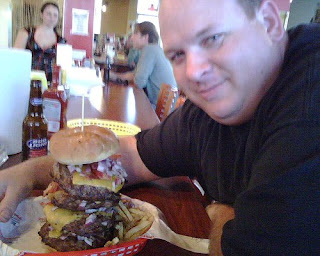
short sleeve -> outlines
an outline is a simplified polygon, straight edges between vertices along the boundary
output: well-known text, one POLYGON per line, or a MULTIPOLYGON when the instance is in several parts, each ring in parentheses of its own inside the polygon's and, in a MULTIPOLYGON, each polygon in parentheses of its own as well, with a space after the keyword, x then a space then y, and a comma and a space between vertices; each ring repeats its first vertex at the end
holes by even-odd
POLYGON ((194 150, 190 139, 191 137, 189 126, 183 117, 183 112, 181 107, 170 115, 160 124, 152 129, 145 131, 143 131, 136 136, 137 140, 137 148, 141 158, 150 171, 161 177, 180 176, 195 176, 195 169, 194 162, 197 161, 192 155, 194 150))

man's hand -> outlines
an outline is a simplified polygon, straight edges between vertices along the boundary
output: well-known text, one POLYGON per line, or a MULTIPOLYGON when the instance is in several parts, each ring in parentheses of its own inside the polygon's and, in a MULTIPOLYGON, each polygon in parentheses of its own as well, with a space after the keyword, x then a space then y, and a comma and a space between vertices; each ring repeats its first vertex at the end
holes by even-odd
POLYGON ((16 209, 18 205, 25 197, 29 196, 32 190, 33 184, 30 179, 23 176, 17 167, 14 167, 7 169, 0 172, 0 197, 1 201, 0 206, 0 222, 5 222, 9 221, 16 209))
POLYGON ((222 230, 225 223, 230 220, 234 218, 234 209, 228 205, 215 202, 207 206, 206 209, 208 215, 211 221, 211 226, 212 224, 210 235, 210 239, 209 254, 212 256, 219 256, 223 255, 221 249, 221 242, 222 230))
POLYGON ((35 158, 1 171, 0 172, 0 201, 1 199, 0 207, 0 222, 5 222, 9 221, 16 209, 18 205, 22 200, 31 195, 32 190, 36 187, 43 188, 47 186, 51 179, 49 172, 54 162, 50 156, 45 156, 43 157, 35 158))

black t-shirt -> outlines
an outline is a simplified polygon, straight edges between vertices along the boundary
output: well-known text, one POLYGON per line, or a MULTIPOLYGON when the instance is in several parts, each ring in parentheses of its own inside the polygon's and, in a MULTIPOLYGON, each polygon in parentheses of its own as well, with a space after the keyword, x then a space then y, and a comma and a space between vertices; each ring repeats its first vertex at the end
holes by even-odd
POLYGON ((224 255, 298 255, 313 255, 316 251, 320 252, 320 237, 318 233, 320 229, 320 86, 320 25, 313 24, 306 26, 301 26, 289 31, 289 43, 282 70, 278 78, 262 100, 252 120, 240 126, 225 126, 214 121, 204 112, 192 103, 188 101, 157 127, 137 135, 137 147, 142 160, 151 171, 161 177, 184 175, 196 177, 209 195, 220 202, 232 204, 235 208, 236 218, 225 225, 222 242, 224 255), (309 245, 304 244, 309 238, 309 245))

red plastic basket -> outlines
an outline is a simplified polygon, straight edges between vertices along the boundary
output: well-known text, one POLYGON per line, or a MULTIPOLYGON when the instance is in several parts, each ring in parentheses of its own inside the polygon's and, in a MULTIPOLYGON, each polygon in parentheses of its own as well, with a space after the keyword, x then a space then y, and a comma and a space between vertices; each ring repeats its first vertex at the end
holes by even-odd
POLYGON ((122 243, 118 245, 115 245, 110 247, 106 247, 88 250, 81 251, 63 252, 40 253, 28 253, 24 252, 19 254, 18 256, 27 255, 44 256, 100 256, 131 256, 136 254, 142 250, 146 243, 148 239, 144 238, 138 238, 138 239, 131 241, 122 243))

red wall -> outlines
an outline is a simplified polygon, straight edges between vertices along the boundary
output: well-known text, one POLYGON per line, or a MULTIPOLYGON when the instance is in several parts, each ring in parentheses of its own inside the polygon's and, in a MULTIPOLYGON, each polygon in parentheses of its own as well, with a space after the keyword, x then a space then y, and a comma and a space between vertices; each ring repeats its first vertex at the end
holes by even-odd
POLYGON ((93 31, 94 9, 94 4, 95 0, 65 0, 64 13, 64 36, 66 39, 68 44, 72 45, 73 49, 79 49, 86 50, 86 58, 92 58, 93 54, 93 31), (78 9, 89 10, 89 23, 88 30, 89 34, 84 36, 84 35, 71 35, 72 25, 72 8, 78 9))

